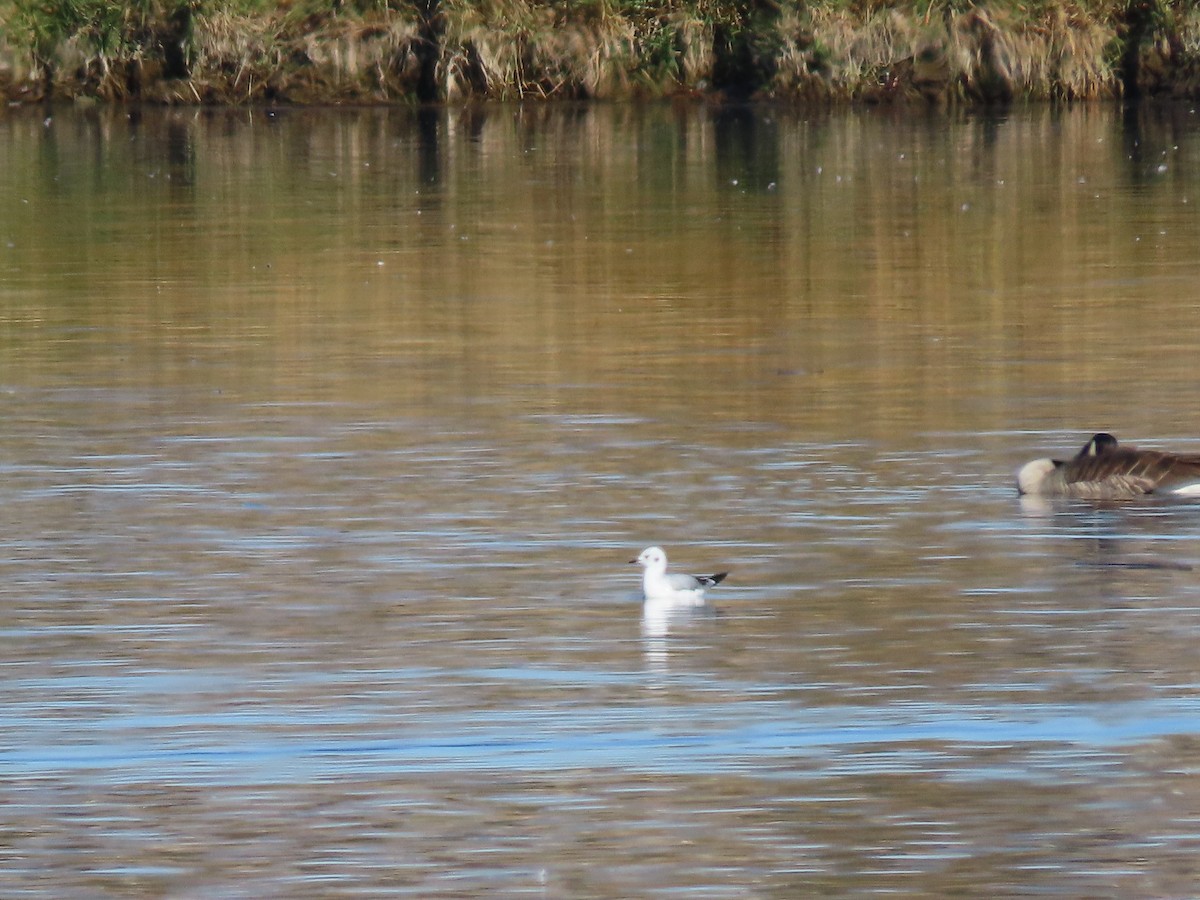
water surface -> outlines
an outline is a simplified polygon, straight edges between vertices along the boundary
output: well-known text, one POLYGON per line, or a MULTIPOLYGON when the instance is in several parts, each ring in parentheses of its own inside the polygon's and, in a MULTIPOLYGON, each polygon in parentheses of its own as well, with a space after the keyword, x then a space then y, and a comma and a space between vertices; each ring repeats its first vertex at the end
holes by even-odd
POLYGON ((0 892, 7 896, 804 896, 809 895, 1190 896, 1200 836, 1196 504, 1036 505, 1017 501, 1012 472, 1031 456, 1073 453, 1095 429, 1151 445, 1200 452, 1194 397, 1200 329, 1200 127, 1193 109, 1022 111, 998 118, 604 106, 437 111, 15 111, 0 120, 0 564, 3 568, 0 892), (703 613, 642 621, 632 556, 654 542, 681 568, 732 570, 703 613))

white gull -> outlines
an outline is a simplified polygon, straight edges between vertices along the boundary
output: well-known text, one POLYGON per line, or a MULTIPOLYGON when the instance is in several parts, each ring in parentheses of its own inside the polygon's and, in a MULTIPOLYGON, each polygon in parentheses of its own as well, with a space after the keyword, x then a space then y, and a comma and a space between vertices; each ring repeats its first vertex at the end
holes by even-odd
POLYGON ((667 574, 667 556, 661 547, 654 546, 646 549, 630 563, 640 564, 644 569, 642 583, 644 600, 647 605, 699 606, 704 604, 705 588, 718 584, 728 575, 727 571, 710 575, 667 574))

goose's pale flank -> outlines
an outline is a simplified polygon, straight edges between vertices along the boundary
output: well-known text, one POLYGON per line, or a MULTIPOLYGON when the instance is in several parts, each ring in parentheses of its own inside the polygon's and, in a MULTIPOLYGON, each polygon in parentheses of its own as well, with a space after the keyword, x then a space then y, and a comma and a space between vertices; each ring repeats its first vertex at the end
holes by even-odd
POLYGON ((640 564, 644 569, 642 583, 644 600, 649 604, 703 605, 705 588, 718 584, 728 575, 727 571, 710 575, 667 574, 667 556, 662 548, 655 546, 644 550, 631 564, 640 564))
POLYGON ((1184 455, 1120 445, 1115 437, 1107 433, 1096 433, 1075 456, 1067 460, 1039 459, 1027 463, 1016 474, 1020 494, 1044 497, 1060 497, 1093 500, 1128 500, 1156 492, 1181 496, 1200 496, 1200 454, 1184 455))

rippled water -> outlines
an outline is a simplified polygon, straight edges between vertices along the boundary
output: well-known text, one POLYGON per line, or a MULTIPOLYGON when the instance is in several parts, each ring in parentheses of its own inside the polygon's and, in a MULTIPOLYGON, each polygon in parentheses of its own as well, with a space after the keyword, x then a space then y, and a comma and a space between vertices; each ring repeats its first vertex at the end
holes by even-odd
POLYGON ((1184 503, 1022 505, 1011 473, 1032 456, 1072 453, 1096 429, 1152 445, 1200 452, 1194 366, 1200 339, 1200 129, 1193 109, 1026 111, 1001 118, 913 118, 880 111, 812 117, 780 109, 490 108, 468 111, 10 113, 0 121, 1 624, 0 893, 6 896, 753 896, 1191 896, 1200 834, 1200 691, 1197 674, 1200 506, 1184 503), (633 555, 660 542, 680 569, 732 571, 701 612, 643 620, 633 555))

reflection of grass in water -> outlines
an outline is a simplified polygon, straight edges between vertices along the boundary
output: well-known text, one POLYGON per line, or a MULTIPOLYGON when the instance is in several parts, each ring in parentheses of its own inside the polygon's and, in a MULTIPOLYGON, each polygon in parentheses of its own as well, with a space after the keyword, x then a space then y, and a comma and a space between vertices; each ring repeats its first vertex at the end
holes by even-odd
POLYGON ((585 98, 719 91, 732 94, 818 99, 1006 101, 1011 98, 1092 98, 1134 89, 1200 95, 1200 14, 1188 0, 1103 0, 996 2, 982 8, 967 0, 836 0, 807 4, 765 4, 736 0, 356 0, 268 3, 263 0, 144 0, 122 5, 93 0, 0 2, 0 33, 7 35, 0 73, 11 95, 34 98, 51 89, 61 94, 187 102, 324 101, 542 97, 585 98))

